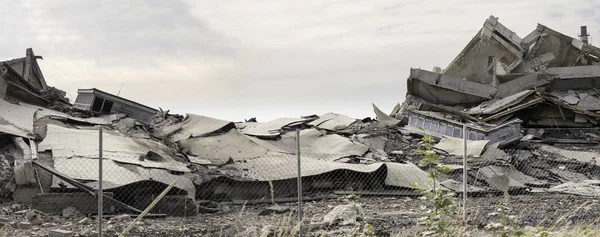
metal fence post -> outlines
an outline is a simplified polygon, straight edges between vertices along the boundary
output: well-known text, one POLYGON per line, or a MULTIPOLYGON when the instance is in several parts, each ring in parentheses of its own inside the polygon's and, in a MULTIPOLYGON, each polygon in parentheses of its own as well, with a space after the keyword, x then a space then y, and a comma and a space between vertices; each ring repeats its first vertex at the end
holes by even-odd
POLYGON ((103 160, 103 153, 102 155, 103 147, 103 131, 101 126, 99 129, 99 165, 98 169, 99 174, 98 179, 98 237, 102 237, 102 227, 103 205, 103 176, 102 178, 103 170, 103 166, 102 168, 103 160))
POLYGON ((302 205, 302 186, 301 165, 300 144, 300 129, 296 129, 296 145, 297 165, 297 169, 298 169, 297 173, 298 177, 297 176, 298 197, 298 220, 300 228, 299 232, 299 236, 301 237, 303 236, 302 229, 303 210, 302 205))
POLYGON ((466 123, 463 127, 463 220, 466 224, 467 218, 466 220, 467 215, 466 210, 467 210, 466 206, 467 200, 467 192, 468 194, 467 185, 467 126, 466 123))

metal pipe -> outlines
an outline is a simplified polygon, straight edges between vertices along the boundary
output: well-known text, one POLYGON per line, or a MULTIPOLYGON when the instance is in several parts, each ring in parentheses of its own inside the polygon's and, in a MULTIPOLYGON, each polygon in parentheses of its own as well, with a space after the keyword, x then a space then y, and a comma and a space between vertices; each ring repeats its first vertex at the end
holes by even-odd
POLYGON ((303 236, 302 229, 303 210, 302 203, 302 184, 301 169, 301 165, 300 144, 300 129, 296 129, 296 144, 297 166, 297 176, 298 198, 298 220, 300 228, 299 232, 299 236, 301 237, 303 236))
POLYGON ((463 126, 463 220, 466 224, 467 211, 466 213, 467 191, 467 126, 465 123, 463 126))
POLYGON ((172 189, 176 182, 176 180, 175 180, 171 182, 171 184, 161 193, 160 193, 158 197, 154 199, 152 203, 140 214, 138 216, 119 236, 120 237, 124 237, 131 229, 137 222, 147 215, 150 210, 163 198, 172 189))
POLYGON ((98 237, 102 237, 102 226, 103 216, 102 218, 103 212, 103 184, 102 186, 103 180, 103 153, 102 155, 103 147, 103 131, 101 126, 99 129, 99 165, 98 169, 99 173, 98 180, 98 196, 97 194, 98 200, 98 237))

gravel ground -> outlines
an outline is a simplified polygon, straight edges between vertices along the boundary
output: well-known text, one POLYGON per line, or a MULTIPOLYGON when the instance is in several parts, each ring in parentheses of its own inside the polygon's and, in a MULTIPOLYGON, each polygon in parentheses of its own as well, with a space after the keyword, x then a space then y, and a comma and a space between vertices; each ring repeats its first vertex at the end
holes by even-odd
MULTIPOLYGON (((287 220, 295 220, 296 216, 294 212, 289 212, 281 214, 259 215, 269 205, 249 205, 245 207, 238 205, 221 206, 223 211, 213 214, 201 214, 195 217, 185 218, 147 219, 135 226, 128 236, 201 236, 212 236, 228 236, 237 228, 251 233, 254 229, 259 230, 267 226, 291 226, 287 220)), ((538 193, 511 197, 509 206, 511 210, 510 214, 517 215, 521 220, 521 226, 550 226, 562 217, 564 221, 559 226, 579 224, 584 225, 595 225, 600 214, 600 206, 598 201, 593 198, 562 194, 538 193)), ((422 214, 419 207, 426 204, 425 201, 412 197, 361 197, 355 200, 363 205, 365 216, 364 221, 374 226, 375 231, 378 236, 390 236, 390 233, 399 233, 403 236, 411 236, 422 229, 416 226, 417 220, 422 214)), ((47 236, 50 230, 58 229, 69 230, 80 236, 95 236, 97 227, 94 217, 86 217, 82 215, 75 215, 70 217, 56 216, 49 216, 41 217, 43 220, 25 229, 16 228, 17 223, 31 219, 31 214, 24 213, 27 207, 13 204, 5 204, 2 211, 9 224, 5 226, 0 235, 13 236, 47 236)), ((469 224, 481 228, 493 221, 497 217, 488 215, 496 210, 503 197, 492 196, 469 198, 468 208, 469 224)), ((322 221, 324 216, 335 207, 347 203, 343 200, 329 199, 304 203, 304 215, 307 222, 313 223, 322 221)), ((134 218, 121 217, 114 217, 104 222, 105 236, 117 236, 134 218)), ((327 232, 334 235, 340 227, 329 227, 327 232)), ((283 207, 295 208, 295 203, 278 204, 283 207)))

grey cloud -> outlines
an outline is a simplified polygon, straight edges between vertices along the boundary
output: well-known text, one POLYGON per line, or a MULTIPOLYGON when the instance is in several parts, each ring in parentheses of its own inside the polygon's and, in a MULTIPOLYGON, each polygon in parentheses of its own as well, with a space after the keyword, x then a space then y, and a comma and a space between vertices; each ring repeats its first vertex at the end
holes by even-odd
POLYGON ((25 19, 29 13, 27 7, 20 1, 14 0, 4 4, 0 8, 0 15, 3 19, 2 28, 2 34, 0 34, 0 60, 3 60, 20 57, 25 57, 25 48, 32 46, 35 40, 36 32, 25 22, 19 19, 25 19))
POLYGON ((37 3, 31 7, 40 11, 38 17, 49 23, 42 23, 46 28, 61 29, 57 33, 62 33, 64 37, 76 36, 77 40, 68 44, 57 46, 57 53, 83 57, 91 57, 103 64, 124 63, 131 65, 139 62, 148 63, 153 62, 152 58, 162 59, 167 58, 179 60, 197 57, 234 57, 236 53, 234 40, 210 28, 204 20, 194 17, 191 13, 188 5, 180 1, 135 0, 131 1, 88 1, 66 0, 37 3))

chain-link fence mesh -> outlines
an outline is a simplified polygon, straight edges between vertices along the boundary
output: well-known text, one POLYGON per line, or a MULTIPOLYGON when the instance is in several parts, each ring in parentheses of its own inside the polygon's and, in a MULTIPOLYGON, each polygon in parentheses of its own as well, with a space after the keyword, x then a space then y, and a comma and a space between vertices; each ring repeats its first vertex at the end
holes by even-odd
MULTIPOLYGON (((449 146, 435 138, 429 148, 436 156, 423 155, 424 138, 414 135, 389 136, 403 143, 403 147, 388 146, 381 150, 375 149, 374 136, 349 136, 345 139, 369 148, 357 151, 350 143, 341 149, 337 143, 316 144, 300 140, 300 155, 271 148, 258 155, 247 149, 202 143, 201 149, 194 143, 179 142, 180 154, 160 142, 145 138, 126 137, 107 129, 103 135, 102 185, 105 194, 103 205, 105 235, 110 236, 123 232, 144 209, 151 207, 148 215, 131 230, 132 234, 257 233, 262 233, 285 229, 291 231, 300 226, 311 233, 325 232, 335 236, 340 226, 369 223, 379 235, 394 233, 414 227, 433 204, 432 200, 422 199, 422 190, 436 189, 454 193, 458 210, 462 211, 465 183, 468 191, 466 203, 467 222, 480 229, 497 220, 498 205, 505 204, 524 226, 544 226, 588 223, 595 226, 599 208, 595 199, 600 195, 599 173, 595 160, 599 156, 596 144, 547 144, 548 140, 534 139, 503 147, 478 141, 467 141, 466 177, 464 173, 464 143, 459 138, 449 146), (314 149, 318 145, 339 153, 312 153, 301 151, 314 149), (433 181, 430 176, 436 162, 445 168, 433 181), (299 225, 299 189, 302 194, 302 225, 299 225), (165 196, 153 203, 172 182, 173 186, 165 196)), ((39 148, 32 166, 35 183, 20 185, 16 197, 24 190, 38 193, 31 198, 32 208, 43 213, 44 222, 59 220, 58 228, 97 231, 99 160, 99 133, 97 129, 68 129, 49 126, 45 139, 38 144, 28 140, 29 146, 39 148)), ((296 150, 295 135, 295 134, 284 144, 296 150)), ((252 137, 253 144, 279 141, 252 137)), ((189 138, 195 143, 204 138, 189 138)), ((221 133, 210 137, 215 138, 228 133, 221 133)))

